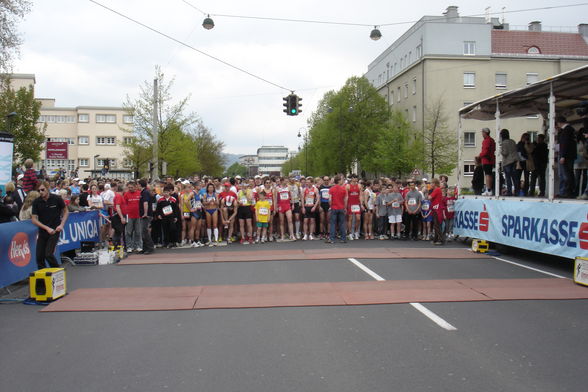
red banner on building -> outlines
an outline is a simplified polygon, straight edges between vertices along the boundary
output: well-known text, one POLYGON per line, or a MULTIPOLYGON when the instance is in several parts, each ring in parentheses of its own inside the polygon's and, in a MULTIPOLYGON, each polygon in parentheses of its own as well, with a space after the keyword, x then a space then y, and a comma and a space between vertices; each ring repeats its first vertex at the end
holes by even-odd
POLYGON ((68 159, 68 142, 46 142, 46 159, 68 159))

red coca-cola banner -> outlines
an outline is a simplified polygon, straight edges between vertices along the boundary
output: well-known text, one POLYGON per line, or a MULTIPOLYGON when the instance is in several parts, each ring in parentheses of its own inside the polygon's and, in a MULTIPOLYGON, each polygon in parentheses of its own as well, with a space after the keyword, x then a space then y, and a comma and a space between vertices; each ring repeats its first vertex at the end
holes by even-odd
POLYGON ((68 142, 46 142, 46 159, 68 159, 68 142))

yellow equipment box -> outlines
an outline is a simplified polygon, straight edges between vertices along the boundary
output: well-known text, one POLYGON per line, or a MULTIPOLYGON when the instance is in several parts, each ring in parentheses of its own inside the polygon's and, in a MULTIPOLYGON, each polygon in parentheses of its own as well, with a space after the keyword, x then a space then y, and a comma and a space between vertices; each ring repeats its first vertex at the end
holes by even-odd
POLYGON ((29 279, 29 284, 30 298, 43 302, 58 299, 66 294, 66 274, 64 268, 45 268, 31 273, 29 279))
POLYGON ((485 253, 488 252, 489 248, 489 244, 487 241, 479 239, 473 239, 472 242, 472 248, 471 248, 473 252, 481 253, 485 253))
POLYGON ((588 286, 588 258, 580 257, 576 257, 575 261, 574 270, 574 282, 581 285, 588 286))

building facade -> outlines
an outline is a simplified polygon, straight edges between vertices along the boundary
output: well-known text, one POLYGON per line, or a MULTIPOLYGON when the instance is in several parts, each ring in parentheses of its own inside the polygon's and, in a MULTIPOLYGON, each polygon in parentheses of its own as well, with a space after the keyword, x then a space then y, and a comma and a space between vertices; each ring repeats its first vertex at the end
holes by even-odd
POLYGON ((262 146, 257 150, 258 170, 258 175, 281 175, 282 164, 288 160, 289 156, 289 151, 287 147, 281 146, 262 146))
MULTIPOLYGON (((55 106, 55 98, 36 98, 42 104, 38 121, 40 127, 46 127, 45 135, 47 142, 58 142, 67 143, 67 159, 51 157, 46 150, 41 153, 42 161, 35 163, 39 169, 43 166, 48 174, 54 173, 58 170, 64 170, 69 175, 77 170, 78 177, 82 178, 97 175, 108 162, 109 170, 109 177, 132 178, 131 164, 126 158, 126 145, 130 142, 133 123, 133 116, 120 107, 79 106, 75 107, 61 107, 55 106)), ((35 85, 35 75, 25 74, 12 74, 11 79, 11 87, 16 89, 35 85)))
MULTIPOLYGON (((472 17, 460 17, 457 7, 450 6, 442 16, 424 16, 371 63, 365 76, 387 101, 392 110, 403 112, 415 129, 424 129, 428 111, 440 103, 445 115, 448 129, 457 131, 459 119, 457 113, 461 107, 504 91, 519 88, 554 75, 588 64, 588 25, 580 24, 575 32, 560 32, 542 31, 541 22, 531 22, 525 31, 511 29, 509 25, 501 22, 496 18, 472 17)), ((461 186, 469 188, 474 167, 474 157, 480 152, 482 137, 480 131, 482 127, 495 128, 494 123, 471 120, 465 120, 462 124, 463 133, 460 138, 463 161, 461 186)), ((511 137, 517 142, 523 132, 529 132, 533 140, 538 133, 544 133, 544 119, 537 117, 505 119, 500 126, 511 130, 511 137)), ((450 181, 456 182, 457 169, 450 177, 450 181)))

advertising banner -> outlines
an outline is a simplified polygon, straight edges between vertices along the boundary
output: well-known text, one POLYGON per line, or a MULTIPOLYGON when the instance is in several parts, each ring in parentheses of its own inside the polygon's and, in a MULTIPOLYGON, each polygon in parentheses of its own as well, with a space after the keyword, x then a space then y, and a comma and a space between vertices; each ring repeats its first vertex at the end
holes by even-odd
POLYGON ((0 224, 0 287, 4 287, 24 279, 32 272, 38 269, 35 256, 36 252, 36 245, 38 229, 29 221, 16 222, 0 224))
POLYGON ((577 257, 588 257, 588 203, 555 203, 549 202, 467 199, 460 199, 455 203, 454 233, 460 236, 482 239, 492 242, 573 259, 577 257))
POLYGON ((46 142, 46 159, 68 159, 68 142, 46 142))
POLYGON ((5 194, 5 185, 11 181, 12 175, 13 149, 13 135, 6 133, 0 133, 0 189, 3 195, 5 194))
MULTIPOLYGON (((38 228, 29 221, 31 220, 0 224, 0 287, 4 287, 27 278, 31 272, 37 270, 36 247, 38 228)), ((58 259, 60 254, 66 251, 81 248, 81 241, 99 241, 99 215, 98 211, 71 213, 65 225, 56 250, 56 255, 58 259)))
POLYGON ((82 241, 91 241, 98 242, 100 233, 99 215, 99 211, 92 211, 88 212, 84 212, 70 213, 68 219, 60 236, 57 249, 59 254, 74 249, 80 249, 82 241))

